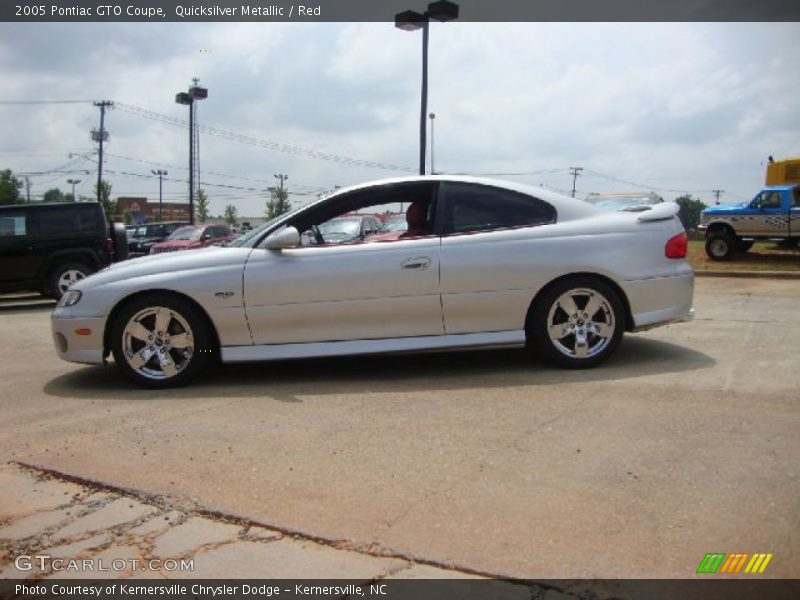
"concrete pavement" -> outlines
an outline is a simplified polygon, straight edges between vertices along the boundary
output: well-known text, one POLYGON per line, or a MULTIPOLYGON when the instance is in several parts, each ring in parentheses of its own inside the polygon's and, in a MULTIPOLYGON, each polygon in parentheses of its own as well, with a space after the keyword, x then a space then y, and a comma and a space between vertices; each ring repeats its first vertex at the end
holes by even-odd
POLYGON ((695 321, 626 337, 617 355, 601 368, 581 372, 553 370, 516 351, 336 359, 223 367, 193 387, 162 392, 134 389, 112 369, 59 362, 51 346, 47 308, 0 309, 0 335, 12 352, 0 365, 0 380, 5 381, 0 457, 169 500, 171 506, 211 511, 362 554, 430 563, 438 568, 522 578, 599 577, 691 577, 706 551, 775 553, 766 576, 799 577, 800 521, 799 370, 795 343, 800 337, 799 282, 793 281, 698 278, 695 321))

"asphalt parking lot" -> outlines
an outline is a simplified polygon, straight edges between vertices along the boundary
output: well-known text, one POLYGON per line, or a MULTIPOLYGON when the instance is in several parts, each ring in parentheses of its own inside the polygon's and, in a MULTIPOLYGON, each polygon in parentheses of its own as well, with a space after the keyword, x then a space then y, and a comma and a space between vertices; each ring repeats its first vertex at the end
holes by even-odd
POLYGON ((134 389, 111 368, 78 366, 59 361, 51 345, 48 302, 0 300, 0 337, 4 342, 0 379, 3 383, 0 462, 13 461, 174 500, 371 553, 404 556, 486 574, 527 578, 594 577, 691 577, 706 552, 773 552, 766 577, 800 577, 800 440, 799 280, 698 278, 695 321, 627 336, 618 353, 604 366, 590 371, 560 371, 532 361, 519 350, 322 360, 221 367, 190 388, 158 392, 134 389))

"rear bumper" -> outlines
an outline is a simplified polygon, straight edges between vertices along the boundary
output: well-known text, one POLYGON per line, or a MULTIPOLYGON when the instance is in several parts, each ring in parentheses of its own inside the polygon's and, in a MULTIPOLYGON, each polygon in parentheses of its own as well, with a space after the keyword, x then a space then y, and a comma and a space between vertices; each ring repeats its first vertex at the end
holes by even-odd
POLYGON ((623 282, 623 286, 629 301, 633 320, 632 331, 641 331, 662 325, 689 320, 694 316, 693 304, 694 272, 690 272, 674 276, 623 282))
POLYGON ((54 344, 59 357, 66 361, 84 364, 104 364, 104 347, 103 340, 106 320, 103 316, 99 318, 70 318, 58 317, 55 312, 51 319, 51 326, 54 344))

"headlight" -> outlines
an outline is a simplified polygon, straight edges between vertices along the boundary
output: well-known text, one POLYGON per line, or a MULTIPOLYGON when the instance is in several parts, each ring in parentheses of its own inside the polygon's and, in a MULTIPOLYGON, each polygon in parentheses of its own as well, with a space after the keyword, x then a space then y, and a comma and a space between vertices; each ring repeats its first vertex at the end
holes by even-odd
POLYGON ((82 297, 82 293, 77 290, 69 290, 62 296, 57 305, 57 307, 70 307, 78 303, 82 297))

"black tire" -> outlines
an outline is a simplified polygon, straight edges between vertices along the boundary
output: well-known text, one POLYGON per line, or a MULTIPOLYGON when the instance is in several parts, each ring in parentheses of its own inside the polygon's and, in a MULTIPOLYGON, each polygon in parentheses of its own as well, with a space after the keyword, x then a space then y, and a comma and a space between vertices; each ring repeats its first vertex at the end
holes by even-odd
POLYGON ((736 252, 740 252, 743 253, 747 252, 751 249, 754 244, 754 240, 747 240, 737 239, 735 246, 736 252))
POLYGON ((576 369, 593 367, 603 362, 618 348, 624 333, 626 316, 622 302, 617 293, 608 285, 592 277, 576 277, 563 281, 552 287, 532 306, 526 326, 526 334, 531 347, 548 362, 560 367, 576 369), (568 295, 578 310, 572 314, 568 314, 563 301, 568 295), (565 334, 559 338, 551 337, 551 324, 565 334), (592 314, 583 312, 592 301, 597 307, 592 314))
POLYGON ((112 259, 115 262, 125 261, 128 257, 128 238, 125 227, 122 223, 115 223, 117 222, 111 224, 110 229, 114 247, 114 251, 112 259))
POLYGON ((736 242, 734 238, 727 232, 721 231, 717 232, 709 233, 706 238, 705 247, 706 254, 711 260, 720 261, 724 261, 729 260, 734 255, 736 242))
POLYGON ((180 297, 167 294, 151 294, 130 300, 117 314, 112 324, 110 334, 110 345, 116 364, 128 377, 141 386, 152 388, 166 388, 184 385, 200 375, 218 353, 210 323, 205 315, 190 302, 180 297), (159 315, 163 315, 161 325, 157 320, 159 315), (143 339, 145 334, 150 334, 149 339, 143 339), (162 331, 157 330, 160 325, 164 327, 162 331), (182 342, 175 343, 179 336, 182 342), (159 312, 165 310, 166 314, 159 312))
POLYGON ((66 291, 69 285, 93 273, 95 269, 83 263, 77 262, 59 263, 48 273, 46 293, 54 299, 59 300, 66 291))

